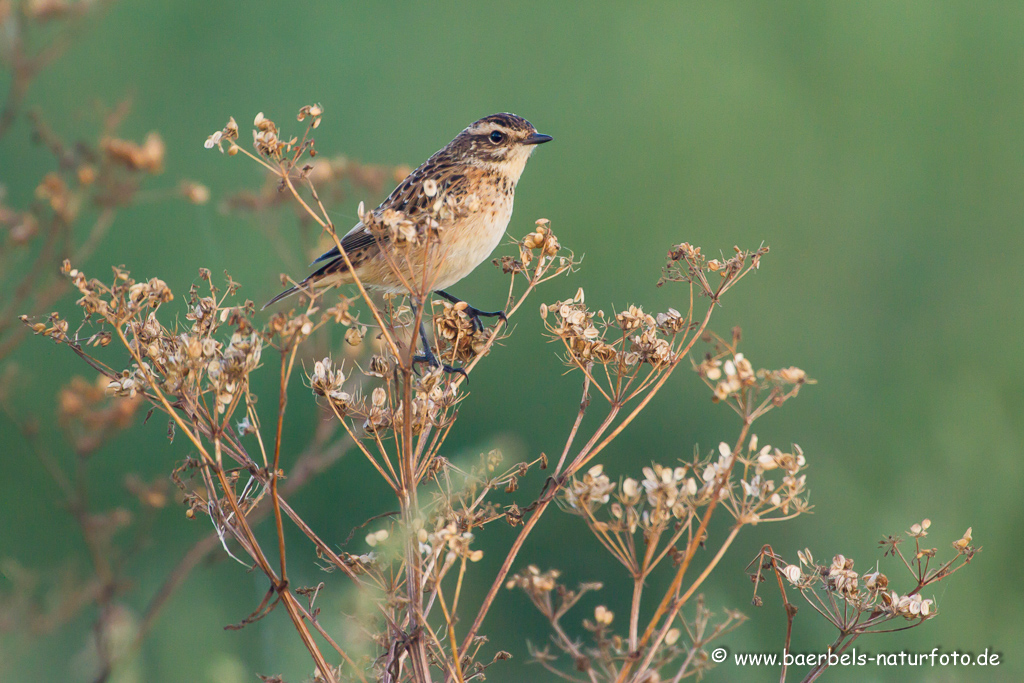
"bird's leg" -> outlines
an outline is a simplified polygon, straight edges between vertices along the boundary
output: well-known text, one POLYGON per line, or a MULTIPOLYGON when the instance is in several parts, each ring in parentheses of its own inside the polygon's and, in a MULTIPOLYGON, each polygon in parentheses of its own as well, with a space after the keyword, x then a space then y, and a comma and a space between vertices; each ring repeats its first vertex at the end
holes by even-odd
MULTIPOLYGON (((423 347, 423 354, 413 356, 413 363, 423 362, 427 363, 432 367, 441 367, 445 373, 457 373, 462 375, 468 382, 468 375, 464 369, 441 363, 441 362, 433 352, 428 338, 426 334, 425 326, 423 318, 420 319, 418 334, 423 347)), ((417 315, 417 306, 415 302, 411 302, 411 306, 414 319, 417 315)))
MULTIPOLYGON (((484 326, 480 320, 480 316, 489 317, 497 317, 502 321, 507 323, 507 318, 504 311, 491 311, 493 312, 482 311, 468 304, 464 311, 471 320, 475 330, 479 332, 483 332, 484 326)), ((436 290, 435 293, 444 299, 454 304, 466 302, 442 290, 436 290)))

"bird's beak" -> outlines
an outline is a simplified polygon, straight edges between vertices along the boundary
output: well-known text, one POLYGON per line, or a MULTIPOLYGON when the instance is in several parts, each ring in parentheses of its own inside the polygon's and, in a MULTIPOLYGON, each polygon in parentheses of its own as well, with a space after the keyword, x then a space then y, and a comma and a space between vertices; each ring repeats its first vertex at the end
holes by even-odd
POLYGON ((526 138, 522 141, 522 144, 529 145, 536 145, 548 142, 552 140, 552 136, 547 135, 538 133, 535 133, 530 136, 526 138))

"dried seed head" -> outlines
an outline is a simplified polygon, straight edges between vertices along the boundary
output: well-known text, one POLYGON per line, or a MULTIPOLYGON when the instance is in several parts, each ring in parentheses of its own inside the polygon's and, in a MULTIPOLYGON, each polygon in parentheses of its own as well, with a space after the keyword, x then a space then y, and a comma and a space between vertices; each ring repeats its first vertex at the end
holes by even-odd
POLYGON ((970 547, 972 539, 972 532, 973 528, 969 527, 962 537, 953 543, 953 547, 959 551, 962 551, 970 547))

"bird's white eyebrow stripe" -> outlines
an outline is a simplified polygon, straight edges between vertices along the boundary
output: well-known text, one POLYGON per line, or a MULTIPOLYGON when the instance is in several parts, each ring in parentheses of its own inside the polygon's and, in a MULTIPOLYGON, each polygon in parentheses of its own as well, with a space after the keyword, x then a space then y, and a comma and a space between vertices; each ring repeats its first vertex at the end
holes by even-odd
POLYGON ((503 132, 509 132, 508 128, 494 122, 486 121, 474 125, 467 129, 468 132, 475 135, 480 134, 488 134, 496 130, 499 130, 503 132))

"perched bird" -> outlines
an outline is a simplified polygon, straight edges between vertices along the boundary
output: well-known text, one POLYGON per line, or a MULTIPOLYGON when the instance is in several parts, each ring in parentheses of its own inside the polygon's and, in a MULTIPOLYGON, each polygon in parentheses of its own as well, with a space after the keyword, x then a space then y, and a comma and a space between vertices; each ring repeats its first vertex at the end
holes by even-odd
MULTIPOLYGON (((371 231, 361 220, 342 238, 341 243, 358 278, 365 286, 389 293, 409 293, 395 269, 397 262, 408 281, 420 283, 425 270, 433 292, 455 304, 462 301, 444 290, 468 275, 492 253, 504 234, 512 213, 516 185, 536 145, 550 141, 551 136, 538 133, 530 122, 514 114, 500 113, 480 119, 462 131, 448 144, 411 173, 373 212, 374 219, 384 219, 398 211, 414 224, 429 217, 438 220, 437 243, 428 248, 405 251, 397 258, 396 248, 386 231, 371 231), (445 202, 459 210, 438 214, 437 208, 445 202)), ((286 290, 267 303, 264 308, 299 291, 312 292, 354 281, 338 248, 334 247, 317 258, 311 265, 324 264, 296 286, 286 290)), ((478 316, 502 316, 501 312, 485 312, 470 306, 464 309, 478 328, 483 328, 478 316)), ((421 329, 427 360, 437 366, 421 329)))

